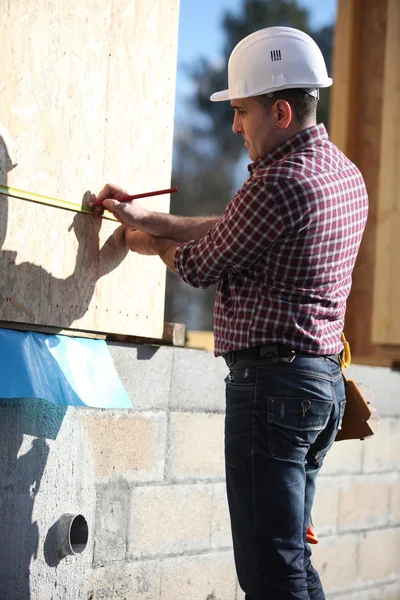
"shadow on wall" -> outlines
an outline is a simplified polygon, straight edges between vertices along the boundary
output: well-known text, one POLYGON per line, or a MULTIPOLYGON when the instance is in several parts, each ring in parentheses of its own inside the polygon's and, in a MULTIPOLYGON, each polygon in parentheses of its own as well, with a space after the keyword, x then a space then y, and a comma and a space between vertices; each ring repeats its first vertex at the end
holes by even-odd
MULTIPOLYGON (((67 406, 56 406, 40 399, 20 398, 7 400, 0 399, 0 600, 30 600, 30 582, 29 577, 31 560, 37 558, 39 543, 38 525, 34 518, 35 499, 38 493, 50 450, 49 440, 55 440, 61 427, 67 406)), ((88 246, 94 243, 98 249, 98 232, 101 222, 95 219, 90 220, 90 232, 83 219, 84 215, 79 213, 74 216, 70 229, 74 229, 79 245, 74 273, 64 280, 55 278, 42 267, 29 262, 17 263, 17 252, 4 248, 7 233, 9 204, 13 200, 0 194, 0 321, 13 321, 35 323, 35 316, 27 309, 28 303, 18 293, 18 282, 25 281, 28 292, 49 300, 46 310, 51 311, 54 300, 53 291, 57 289, 62 301, 68 302, 79 293, 77 274, 88 259, 88 246), (21 315, 27 316, 22 321, 21 315)), ((3 137, 0 134, 0 185, 7 186, 8 173, 15 168, 3 137)), ((95 282, 104 273, 97 273, 80 297, 79 311, 72 315, 71 322, 86 312, 94 291, 95 282)), ((41 233, 31 228, 33 241, 41 233)), ((0 378, 7 376, 0 363, 0 378)), ((119 264, 122 256, 115 252, 119 264)))
POLYGON ((37 558, 39 540, 38 525, 33 519, 35 499, 39 491, 50 448, 47 440, 56 439, 66 412, 67 407, 54 406, 43 400, 33 399, 16 399, 12 400, 0 400, 0 513, 2 517, 0 527, 0 598, 9 600, 30 599, 30 587, 29 574, 31 560, 37 558))
MULTIPOLYGON (((29 262, 18 262, 18 252, 4 248, 7 233, 9 204, 14 199, 0 194, 0 273, 0 321, 15 321, 28 324, 40 324, 35 315, 36 304, 31 301, 32 297, 41 298, 41 314, 47 315, 51 312, 53 322, 58 321, 56 326, 62 329, 69 327, 77 319, 81 318, 87 311, 95 289, 96 282, 103 276, 115 269, 125 257, 128 251, 119 245, 112 234, 99 251, 99 235, 102 219, 94 218, 79 212, 74 215, 68 231, 74 230, 78 243, 74 272, 65 279, 57 278, 40 266, 29 262), (97 259, 96 265, 93 263, 94 255, 97 259)), ((7 174, 17 166, 11 159, 4 139, 0 134, 0 185, 7 186, 7 174)), ((42 242, 41 232, 33 227, 30 229, 31 243, 39 246, 42 242)), ((82 203, 86 195, 91 192, 84 193, 82 203)), ((19 227, 17 222, 13 228, 19 227)))

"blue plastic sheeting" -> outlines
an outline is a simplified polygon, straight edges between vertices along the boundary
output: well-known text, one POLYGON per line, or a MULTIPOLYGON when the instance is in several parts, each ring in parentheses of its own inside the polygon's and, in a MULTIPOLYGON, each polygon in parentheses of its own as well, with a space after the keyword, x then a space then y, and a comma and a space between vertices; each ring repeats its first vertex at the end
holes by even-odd
POLYGON ((0 329, 0 398, 41 398, 57 405, 85 406, 103 408, 132 408, 131 402, 120 380, 105 341, 56 335, 0 329))

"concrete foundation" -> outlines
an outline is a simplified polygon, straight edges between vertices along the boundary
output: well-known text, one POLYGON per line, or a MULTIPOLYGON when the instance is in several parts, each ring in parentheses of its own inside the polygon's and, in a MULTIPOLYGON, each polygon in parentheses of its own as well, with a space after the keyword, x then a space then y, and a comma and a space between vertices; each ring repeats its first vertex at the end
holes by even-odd
MULTIPOLYGON (((225 363, 206 352, 179 348, 109 344, 114 363, 135 407, 131 410, 109 410, 57 407, 35 398, 9 401, 0 404, 0 503, 2 519, 0 527, 0 600, 97 600, 101 599, 150 600, 243 600, 234 571, 224 480, 223 440, 225 363), (89 529, 86 549, 75 555, 62 556, 59 523, 64 514, 83 515, 89 529)), ((400 600, 400 373, 379 367, 352 366, 347 375, 373 388, 381 418, 378 434, 368 441, 337 442, 328 456, 320 476, 313 518, 320 540, 313 554, 329 597, 353 600, 400 600)))

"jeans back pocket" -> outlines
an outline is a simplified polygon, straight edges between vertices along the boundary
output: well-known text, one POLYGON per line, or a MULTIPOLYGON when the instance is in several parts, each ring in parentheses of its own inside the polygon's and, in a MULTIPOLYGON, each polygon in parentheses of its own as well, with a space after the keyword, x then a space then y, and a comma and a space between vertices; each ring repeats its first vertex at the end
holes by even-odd
POLYGON ((303 461, 310 446, 314 443, 320 432, 324 430, 328 423, 333 407, 333 401, 314 398, 276 396, 268 398, 267 414, 269 438, 269 448, 272 455, 283 459, 299 461, 303 461))
POLYGON ((313 398, 283 397, 269 397, 268 402, 268 422, 277 424, 283 427, 294 429, 301 431, 317 431, 325 428, 329 419, 334 401, 313 398))

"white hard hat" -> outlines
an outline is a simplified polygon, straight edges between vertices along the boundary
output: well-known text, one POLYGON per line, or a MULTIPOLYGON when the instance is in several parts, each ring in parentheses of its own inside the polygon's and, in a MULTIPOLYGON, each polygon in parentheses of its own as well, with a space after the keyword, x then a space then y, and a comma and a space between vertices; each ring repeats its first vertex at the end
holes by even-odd
POLYGON ((298 88, 306 90, 332 86, 332 79, 328 77, 325 61, 319 47, 311 37, 302 31, 293 28, 280 26, 262 29, 247 36, 236 45, 231 54, 228 65, 228 89, 212 94, 210 100, 215 101, 222 101, 250 97, 285 89, 298 88))

